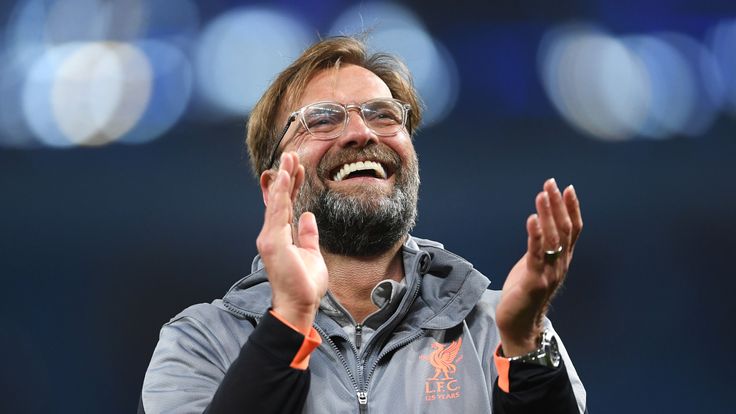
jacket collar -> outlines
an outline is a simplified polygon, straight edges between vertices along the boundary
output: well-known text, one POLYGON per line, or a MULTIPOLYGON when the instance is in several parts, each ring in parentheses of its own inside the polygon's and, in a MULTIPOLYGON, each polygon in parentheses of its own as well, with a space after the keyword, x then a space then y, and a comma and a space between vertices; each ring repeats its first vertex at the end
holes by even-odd
MULTIPOLYGON (((402 248, 406 280, 408 288, 407 295, 419 288, 415 303, 411 305, 409 318, 414 326, 426 329, 448 329, 462 322, 478 301, 491 282, 473 267, 469 262, 448 251, 439 243, 409 236, 402 248)), ((252 273, 235 283, 228 291, 222 300, 227 304, 248 314, 263 315, 271 305, 271 288, 260 256, 255 256, 252 265, 252 273)))
POLYGON ((479 272, 466 260, 448 251, 438 242, 412 237, 404 247, 404 257, 415 255, 426 255, 426 259, 420 259, 417 271, 422 275, 419 296, 409 316, 421 329, 448 329, 461 323, 472 310, 490 284, 490 280, 479 272))

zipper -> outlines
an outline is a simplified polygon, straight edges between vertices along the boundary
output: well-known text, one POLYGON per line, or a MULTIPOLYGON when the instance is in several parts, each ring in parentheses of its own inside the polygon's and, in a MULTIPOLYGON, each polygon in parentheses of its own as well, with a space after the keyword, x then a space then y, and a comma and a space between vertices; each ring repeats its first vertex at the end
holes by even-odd
MULTIPOLYGON (((366 390, 372 376, 379 362, 385 355, 410 343, 424 334, 423 330, 420 329, 417 333, 391 346, 390 348, 384 349, 372 363, 365 380, 366 390)), ((410 307, 414 302, 418 296, 421 284, 421 276, 417 281, 414 288, 411 293, 411 298, 406 304, 410 307)), ((396 312, 392 317, 392 319, 397 317, 400 312, 396 312)), ((391 324, 387 325, 391 327, 391 324)))
MULTIPOLYGON (((380 360, 386 355, 410 343, 424 335, 424 331, 420 329, 414 334, 401 341, 394 344, 389 348, 383 350, 373 362, 363 382, 365 391, 365 402, 367 405, 367 393, 371 378, 380 360)), ((420 276, 412 291, 410 300, 406 302, 405 306, 411 307, 418 296, 421 285, 421 278, 420 276)), ((405 312, 397 311, 392 315, 391 320, 386 326, 392 326, 393 321, 397 318, 399 314, 403 314, 405 312)), ((362 361, 361 359, 359 367, 361 376, 360 377, 363 381, 364 367, 363 359, 362 361)), ((378 332, 375 332, 372 336, 373 339, 378 336, 378 332)), ((369 355, 367 348, 363 354, 365 355, 369 355)), ((374 343, 376 341, 368 341, 374 343)), ((360 395, 359 397, 359 404, 360 402, 360 395)))
POLYGON ((359 413, 363 414, 367 412, 367 392, 357 392, 357 395, 359 407, 359 413))
POLYGON ((413 335, 393 345, 389 349, 384 349, 374 361, 369 370, 366 380, 366 384, 369 383, 373 373, 377 367, 379 361, 387 354, 407 345, 417 339, 424 335, 424 331, 420 329, 413 335))
POLYGON ((363 325, 359 323, 355 325, 355 345, 358 350, 360 350, 361 345, 362 341, 362 331, 363 325))
MULTIPOLYGON (((324 330, 315 323, 313 326, 328 343, 340 361, 355 390, 360 414, 367 414, 368 395, 367 390, 371 378, 380 360, 386 355, 410 343, 423 335, 424 331, 420 329, 416 333, 393 345, 389 348, 383 350, 373 362, 368 372, 367 378, 364 376, 365 370, 365 362, 363 358, 359 356, 359 351, 362 341, 362 324, 355 324, 355 346, 351 346, 357 361, 358 377, 363 385, 362 389, 358 384, 358 382, 352 373, 347 362, 337 346, 324 330)), ((244 311, 227 302, 223 301, 224 306, 240 315, 260 320, 264 315, 244 311)), ((411 293, 411 298, 405 305, 410 307, 417 297, 421 286, 421 277, 420 277, 411 293)), ((397 318, 397 315, 404 312, 397 312, 392 315, 391 322, 397 318)), ((363 354, 368 355, 367 348, 363 354)), ((372 336, 376 337, 378 332, 372 336)), ((387 326, 391 326, 390 322, 387 326)), ((351 341, 347 341, 349 345, 351 341)))
MULTIPOLYGON (((367 411, 367 392, 361 390, 355 377, 352 373, 342 353, 332 339, 328 336, 324 330, 315 324, 314 327, 330 346, 340 361, 355 391, 358 402, 358 406, 360 414, 365 414, 367 411)), ((359 376, 362 377, 363 367, 363 361, 359 359, 356 352, 355 354, 358 365, 359 376)))
MULTIPOLYGON (((363 414, 367 413, 367 392, 361 390, 355 377, 352 373, 343 355, 335 343, 326 333, 322 328, 314 324, 314 327, 330 346, 340 361, 355 391, 358 403, 359 413, 363 414)), ((223 301, 224 306, 231 311, 243 317, 249 317, 258 320, 262 319, 263 314, 248 312, 236 307, 228 302, 223 301)), ((358 369, 360 377, 363 375, 364 363, 358 356, 354 349, 354 353, 358 362, 358 369)), ((362 325, 358 324, 356 327, 356 338, 360 337, 358 332, 362 331, 362 325)), ((359 347, 360 345, 360 339, 355 339, 359 347)))

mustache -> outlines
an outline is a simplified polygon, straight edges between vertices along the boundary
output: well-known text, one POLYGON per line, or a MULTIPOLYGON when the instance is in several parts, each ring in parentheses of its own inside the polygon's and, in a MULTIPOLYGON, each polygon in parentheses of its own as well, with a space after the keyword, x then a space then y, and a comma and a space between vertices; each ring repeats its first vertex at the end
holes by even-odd
POLYGON ((394 151, 384 144, 378 144, 360 148, 346 148, 331 154, 324 155, 317 168, 318 177, 329 178, 330 173, 336 168, 348 163, 358 160, 370 160, 379 162, 392 173, 399 171, 402 163, 400 156, 394 151))

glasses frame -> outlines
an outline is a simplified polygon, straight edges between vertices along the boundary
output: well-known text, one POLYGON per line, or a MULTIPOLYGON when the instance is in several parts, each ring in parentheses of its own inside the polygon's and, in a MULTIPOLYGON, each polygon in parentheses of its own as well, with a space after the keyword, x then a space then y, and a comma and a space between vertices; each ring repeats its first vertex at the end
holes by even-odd
POLYGON ((332 101, 322 101, 311 103, 291 113, 288 118, 285 126, 280 134, 272 151, 268 168, 269 170, 273 167, 278 149, 292 123, 298 118, 307 132, 311 135, 313 135, 307 126, 304 116, 305 110, 311 106, 328 103, 337 105, 344 108, 346 115, 342 127, 335 136, 324 139, 329 140, 339 137, 345 130, 349 121, 349 110, 357 110, 366 126, 374 133, 380 136, 389 136, 394 134, 399 131, 388 133, 379 133, 372 128, 366 120, 363 111, 365 105, 378 101, 392 101, 400 105, 402 109, 402 122, 398 129, 407 126, 408 114, 411 109, 411 105, 397 99, 389 98, 377 98, 358 104, 344 104, 332 101))

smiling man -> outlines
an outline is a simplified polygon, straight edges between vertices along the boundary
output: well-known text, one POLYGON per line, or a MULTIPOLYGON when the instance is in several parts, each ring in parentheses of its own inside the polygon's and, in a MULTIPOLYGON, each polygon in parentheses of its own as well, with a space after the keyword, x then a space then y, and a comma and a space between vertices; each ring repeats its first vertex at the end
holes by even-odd
POLYGON ((274 412, 339 413, 353 412, 448 413, 585 413, 585 391, 563 346, 544 314, 552 297, 564 279, 582 226, 579 204, 572 185, 561 192, 551 178, 535 198, 536 213, 527 219, 528 248, 508 275, 502 291, 488 290, 489 280, 461 258, 445 250, 439 243, 410 236, 417 215, 418 163, 411 136, 421 119, 421 106, 406 67, 390 55, 369 55, 362 43, 354 38, 340 37, 322 40, 308 49, 273 82, 254 109, 249 120, 247 141, 253 170, 259 178, 266 210, 251 274, 235 284, 222 299, 186 309, 163 327, 144 381, 139 412, 213 413, 274 412))

